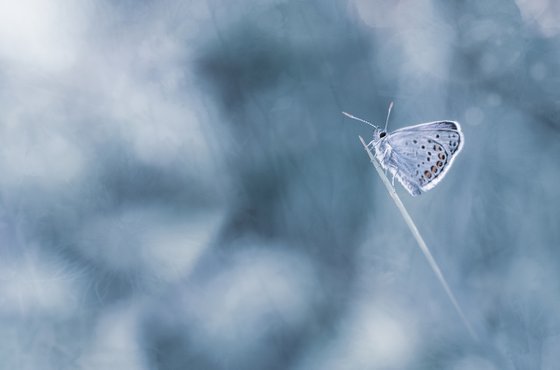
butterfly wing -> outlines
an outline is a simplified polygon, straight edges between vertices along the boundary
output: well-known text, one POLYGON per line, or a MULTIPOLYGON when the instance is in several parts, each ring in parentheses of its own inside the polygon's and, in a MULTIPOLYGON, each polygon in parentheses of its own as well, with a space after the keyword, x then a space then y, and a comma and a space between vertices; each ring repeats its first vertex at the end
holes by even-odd
POLYGON ((437 121, 406 127, 395 131, 387 136, 387 143, 391 149, 391 155, 386 161, 389 168, 395 169, 395 176, 413 197, 424 191, 430 190, 442 180, 451 166, 456 156, 462 149, 464 139, 459 123, 452 121, 437 121))

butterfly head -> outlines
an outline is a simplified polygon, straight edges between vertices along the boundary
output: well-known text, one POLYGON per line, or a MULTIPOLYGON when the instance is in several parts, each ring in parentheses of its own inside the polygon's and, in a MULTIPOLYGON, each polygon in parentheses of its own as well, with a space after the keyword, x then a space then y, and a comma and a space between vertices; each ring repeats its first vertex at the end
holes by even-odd
POLYGON ((387 136, 387 128, 388 122, 393 105, 392 101, 389 106, 388 112, 385 124, 385 127, 382 129, 368 121, 365 120, 354 116, 346 112, 342 112, 344 115, 350 118, 367 124, 373 127, 374 127, 373 142, 377 142, 381 140, 387 136))
POLYGON ((373 139, 374 141, 378 141, 386 137, 387 136, 387 132, 384 130, 379 128, 375 128, 373 135, 373 139))

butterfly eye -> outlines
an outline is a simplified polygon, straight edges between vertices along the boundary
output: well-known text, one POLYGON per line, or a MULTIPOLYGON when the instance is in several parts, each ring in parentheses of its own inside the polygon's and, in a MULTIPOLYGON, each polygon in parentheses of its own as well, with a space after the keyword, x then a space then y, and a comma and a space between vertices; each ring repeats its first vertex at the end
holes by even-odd
POLYGON ((380 138, 382 138, 386 136, 386 132, 381 132, 379 135, 380 138))

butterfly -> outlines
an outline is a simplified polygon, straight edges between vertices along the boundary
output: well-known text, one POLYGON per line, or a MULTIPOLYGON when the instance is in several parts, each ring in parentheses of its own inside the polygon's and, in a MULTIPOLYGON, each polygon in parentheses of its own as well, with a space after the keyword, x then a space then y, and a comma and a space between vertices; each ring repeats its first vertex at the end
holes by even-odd
POLYGON ((376 159, 384 170, 390 172, 393 176, 393 185, 395 177, 412 196, 416 196, 435 187, 445 176, 451 167, 457 155, 463 148, 464 138, 459 122, 446 120, 423 123, 398 129, 390 133, 387 132, 387 125, 393 105, 391 101, 383 130, 369 122, 345 112, 341 112, 348 117, 368 124, 374 127, 373 139, 367 146, 368 150, 373 150, 376 159))

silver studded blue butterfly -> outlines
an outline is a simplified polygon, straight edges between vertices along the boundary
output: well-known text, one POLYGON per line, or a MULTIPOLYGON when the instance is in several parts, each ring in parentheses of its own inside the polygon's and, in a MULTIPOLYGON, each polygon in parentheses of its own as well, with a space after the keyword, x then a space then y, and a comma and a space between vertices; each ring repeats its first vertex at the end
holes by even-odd
POLYGON ((346 116, 374 126, 373 140, 367 145, 369 150, 373 150, 375 157, 383 169, 390 172, 393 176, 393 184, 395 177, 412 196, 416 196, 434 187, 445 177, 457 155, 462 149, 464 138, 458 122, 445 120, 425 123, 406 127, 387 133, 386 127, 393 104, 391 102, 385 126, 383 130, 367 121, 343 112, 346 116))

